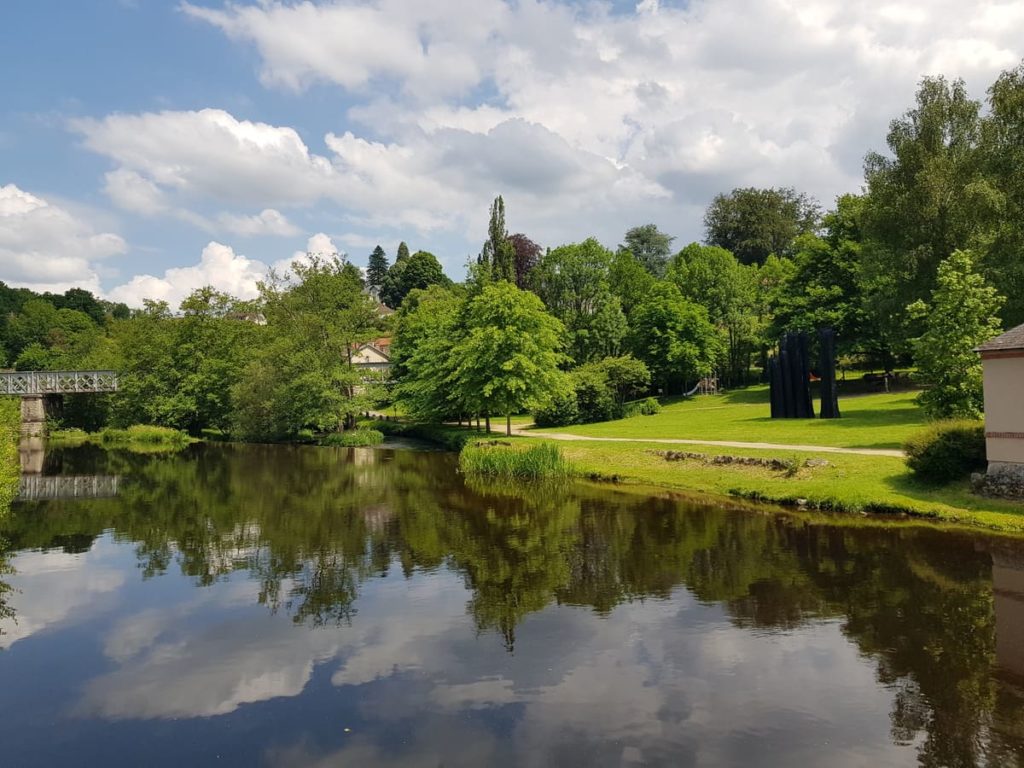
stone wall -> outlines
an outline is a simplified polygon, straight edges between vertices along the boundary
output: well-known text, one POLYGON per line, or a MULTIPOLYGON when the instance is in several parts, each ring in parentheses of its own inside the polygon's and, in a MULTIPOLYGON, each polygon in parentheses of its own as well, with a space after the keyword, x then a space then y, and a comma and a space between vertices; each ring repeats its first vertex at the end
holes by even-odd
POLYGON ((1014 499, 1024 499, 1024 464, 1013 462, 1007 462, 989 461, 988 473, 975 473, 972 477, 972 485, 975 492, 982 495, 1014 499))

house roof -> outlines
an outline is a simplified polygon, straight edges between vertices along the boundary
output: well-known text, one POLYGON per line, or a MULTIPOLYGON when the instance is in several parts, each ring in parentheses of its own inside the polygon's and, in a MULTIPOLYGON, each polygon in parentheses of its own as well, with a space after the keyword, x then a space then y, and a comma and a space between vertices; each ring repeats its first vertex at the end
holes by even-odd
POLYGON ((983 352, 990 352, 1014 350, 1024 350, 1024 323, 988 341, 976 348, 976 351, 983 352))

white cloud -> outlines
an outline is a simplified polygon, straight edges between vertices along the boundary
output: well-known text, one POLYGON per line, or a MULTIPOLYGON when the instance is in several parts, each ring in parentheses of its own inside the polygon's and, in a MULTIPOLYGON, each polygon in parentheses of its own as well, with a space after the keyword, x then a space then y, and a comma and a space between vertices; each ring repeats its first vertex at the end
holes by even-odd
POLYGON ((191 266, 167 269, 160 277, 146 274, 133 277, 130 281, 114 288, 107 293, 108 299, 124 302, 132 306, 140 306, 144 298, 165 301, 175 310, 182 300, 193 291, 208 285, 242 299, 252 299, 258 296, 257 283, 266 274, 266 264, 235 253, 231 247, 217 242, 210 242, 203 250, 199 264, 191 266))
POLYGON ((265 209, 258 214, 249 216, 224 213, 218 217, 217 222, 222 228, 234 234, 251 237, 264 235, 277 236, 292 236, 298 234, 300 230, 295 226, 280 212, 274 209, 265 209))
POLYGON ((932 72, 966 76, 978 92, 1002 69, 1020 61, 1015 31, 1024 20, 1019 2, 1003 0, 966 4, 949 1, 850 5, 841 0, 771 1, 753 5, 741 0, 698 0, 680 7, 645 1, 632 13, 612 14, 607 5, 534 2, 426 3, 397 0, 292 4, 270 0, 213 10, 185 3, 184 12, 259 50, 263 82, 299 91, 319 81, 336 84, 362 99, 349 113, 378 136, 374 140, 353 130, 326 136, 334 172, 324 195, 349 207, 359 222, 376 227, 385 221, 428 233, 440 230, 477 233, 490 195, 507 192, 510 214, 548 239, 572 239, 594 232, 619 232, 645 218, 675 219, 685 238, 697 236, 699 212, 715 193, 744 184, 799 186, 825 201, 860 186, 860 160, 868 149, 881 147, 887 122, 909 106, 917 79, 932 72), (473 88, 486 95, 466 98, 473 88))
POLYGON ((308 240, 305 250, 295 251, 290 257, 278 260, 273 263, 272 268, 279 274, 289 273, 294 264, 309 264, 311 254, 323 258, 329 258, 335 255, 344 258, 344 253, 335 244, 330 236, 322 232, 313 235, 308 240))
POLYGON ((23 190, 13 184, 0 187, 0 279, 11 284, 42 290, 63 291, 72 286, 79 286, 98 291, 99 281, 96 261, 126 252, 126 242, 118 235, 107 232, 97 232, 89 222, 62 207, 23 190))
POLYGON ((115 566, 104 562, 113 550, 106 542, 99 542, 88 553, 70 554, 58 550, 21 552, 13 560, 14 576, 4 578, 12 588, 10 603, 14 613, 13 618, 0 620, 0 650, 11 647, 15 643, 41 633, 48 628, 93 617, 125 583, 124 573, 115 566), (86 605, 92 607, 87 611, 79 610, 86 605), (46 595, 45 599, 37 599, 41 595, 46 595))

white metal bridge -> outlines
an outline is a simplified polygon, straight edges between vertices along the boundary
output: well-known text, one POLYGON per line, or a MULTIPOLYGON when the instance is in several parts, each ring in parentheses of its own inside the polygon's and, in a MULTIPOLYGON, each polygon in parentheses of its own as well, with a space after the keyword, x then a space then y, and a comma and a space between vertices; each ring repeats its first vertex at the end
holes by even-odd
POLYGON ((118 373, 110 370, 94 370, 92 371, 30 371, 0 372, 0 395, 10 395, 26 397, 35 397, 65 394, 115 392, 118 388, 118 373))

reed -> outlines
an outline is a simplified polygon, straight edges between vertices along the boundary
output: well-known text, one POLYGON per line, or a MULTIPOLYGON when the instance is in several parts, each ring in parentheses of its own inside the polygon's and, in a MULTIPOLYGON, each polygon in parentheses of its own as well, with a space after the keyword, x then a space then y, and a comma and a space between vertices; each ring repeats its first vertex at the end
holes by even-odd
POLYGON ((384 442, 384 434, 377 429, 359 428, 354 430, 329 434, 321 439, 321 444, 326 446, 349 447, 376 446, 384 442))
POLYGON ((465 475, 494 477, 504 479, 528 479, 533 480, 571 477, 575 474, 575 469, 563 456, 560 449, 556 445, 549 443, 540 443, 524 449, 505 443, 491 442, 475 442, 466 444, 462 449, 459 456, 460 468, 465 475))
POLYGON ((100 443, 108 444, 137 443, 171 445, 182 446, 197 441, 185 432, 171 428, 149 425, 133 425, 125 429, 109 427, 102 430, 99 434, 100 443))

